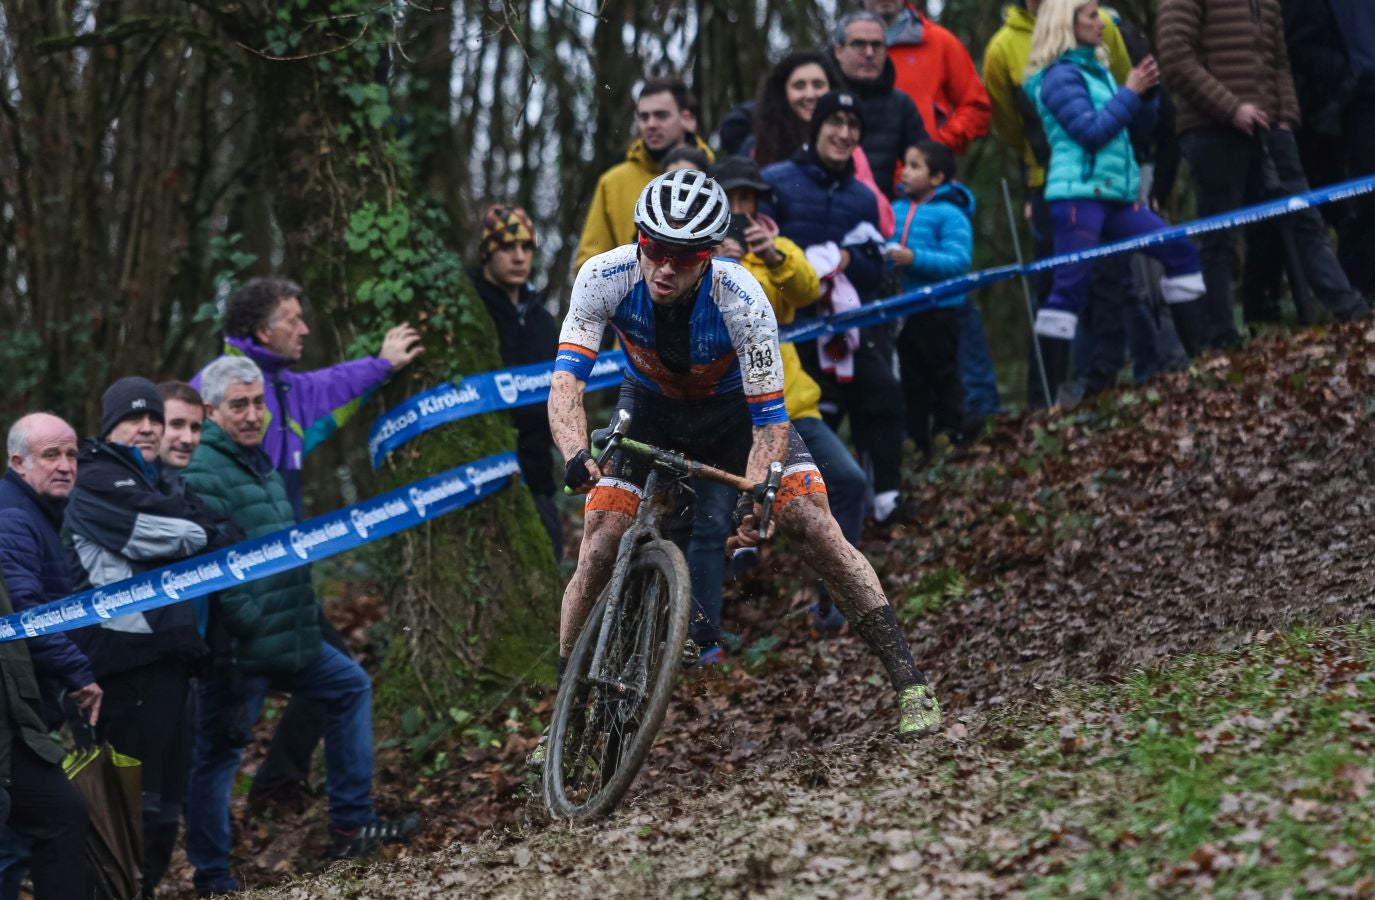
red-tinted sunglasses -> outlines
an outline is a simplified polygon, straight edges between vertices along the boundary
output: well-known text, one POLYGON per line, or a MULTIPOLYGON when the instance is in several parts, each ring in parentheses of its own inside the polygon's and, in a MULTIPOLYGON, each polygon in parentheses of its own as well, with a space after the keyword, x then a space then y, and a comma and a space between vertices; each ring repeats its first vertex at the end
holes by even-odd
POLYGON ((705 261, 712 257, 713 247, 693 250, 657 242, 641 233, 638 242, 641 252, 653 262, 657 264, 671 263, 675 269, 686 268, 705 261))

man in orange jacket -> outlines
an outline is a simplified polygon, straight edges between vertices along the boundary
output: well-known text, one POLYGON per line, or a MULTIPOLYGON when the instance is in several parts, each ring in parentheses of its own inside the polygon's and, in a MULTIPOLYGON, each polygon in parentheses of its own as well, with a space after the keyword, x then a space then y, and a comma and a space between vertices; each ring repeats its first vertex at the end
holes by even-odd
POLYGON ((912 4, 903 0, 864 0, 864 8, 884 20, 889 55, 896 69, 896 87, 910 96, 917 107, 927 131, 933 138, 961 155, 972 141, 988 133, 990 118, 990 102, 968 51, 953 33, 932 21, 912 4))

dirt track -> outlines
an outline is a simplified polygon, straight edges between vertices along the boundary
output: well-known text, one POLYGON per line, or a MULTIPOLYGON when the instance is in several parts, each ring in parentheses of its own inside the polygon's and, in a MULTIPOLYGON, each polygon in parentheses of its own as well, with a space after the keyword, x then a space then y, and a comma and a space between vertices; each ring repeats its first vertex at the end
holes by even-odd
MULTIPOLYGON (((882 738, 895 719, 888 689, 854 637, 815 643, 796 611, 806 602, 805 579, 785 562, 752 587, 766 598, 735 608, 737 628, 783 637, 755 668, 690 677, 678 694, 664 735, 623 812, 598 826, 549 826, 507 766, 529 739, 512 738, 501 755, 480 761, 507 773, 474 801, 434 804, 437 815, 458 817, 479 809, 499 826, 480 840, 383 867, 327 890, 345 896, 420 896, 441 886, 483 895, 642 896, 648 893, 881 896, 922 884, 959 896, 1013 890, 1018 875, 969 866, 971 840, 988 840, 1004 775, 1000 748, 1016 749, 1017 738, 987 723, 1046 701, 1048 692, 1065 681, 1112 679, 1182 653, 1231 647, 1296 623, 1318 625, 1364 618, 1372 605, 1370 416, 1375 413, 1375 331, 1347 330, 1255 345, 1243 356, 1214 358, 1141 391, 1113 397, 1050 421, 1043 416, 1008 425, 922 490, 931 515, 918 527, 868 540, 863 548, 878 564, 895 606, 901 608, 924 572, 959 572, 966 595, 909 624, 916 653, 946 705, 948 733, 907 752, 882 738), (951 797, 951 771, 963 773, 951 797)), ((317 896, 318 885, 284 890, 277 896, 317 896)), ((474 832, 451 820, 444 833, 474 832)))

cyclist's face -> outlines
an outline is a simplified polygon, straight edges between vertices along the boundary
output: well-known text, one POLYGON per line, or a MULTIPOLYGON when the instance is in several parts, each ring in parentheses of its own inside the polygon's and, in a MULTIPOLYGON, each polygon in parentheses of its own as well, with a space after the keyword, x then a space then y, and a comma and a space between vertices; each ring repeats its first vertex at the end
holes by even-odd
POLYGON ((639 254, 639 265, 652 301, 657 304, 670 304, 678 301, 693 292, 709 264, 709 259, 700 260, 669 256, 660 261, 652 260, 650 255, 642 250, 639 254))

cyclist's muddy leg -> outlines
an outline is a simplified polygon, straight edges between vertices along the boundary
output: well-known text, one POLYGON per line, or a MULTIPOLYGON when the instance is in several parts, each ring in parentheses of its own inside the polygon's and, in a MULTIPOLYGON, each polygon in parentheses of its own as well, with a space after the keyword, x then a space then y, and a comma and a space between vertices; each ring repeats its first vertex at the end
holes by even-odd
POLYGON ((598 509, 587 511, 583 536, 576 570, 565 591, 561 607, 559 649, 561 661, 568 657, 591 607, 609 580, 621 536, 633 521, 632 516, 621 512, 598 509))
POLYGON ((779 526, 792 537, 804 541, 804 557, 826 584, 841 611, 849 620, 852 630, 862 638, 884 665, 894 689, 900 691, 911 684, 926 684, 926 678, 917 668, 908 643, 884 594, 876 572, 861 552, 847 541, 831 514, 824 494, 814 493, 800 496, 789 502, 779 513, 779 526))

